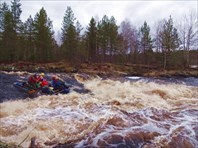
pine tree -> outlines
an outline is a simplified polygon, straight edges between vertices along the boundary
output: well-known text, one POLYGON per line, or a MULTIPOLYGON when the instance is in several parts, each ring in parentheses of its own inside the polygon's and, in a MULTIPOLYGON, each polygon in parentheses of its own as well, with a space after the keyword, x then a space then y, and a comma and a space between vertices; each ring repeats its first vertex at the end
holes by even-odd
POLYGON ((13 38, 13 44, 15 44, 15 57, 16 59, 14 60, 22 60, 23 56, 24 52, 23 54, 23 42, 24 38, 22 33, 23 31, 23 25, 21 19, 20 21, 20 17, 21 13, 22 13, 20 0, 13 0, 11 3, 11 10, 13 18, 13 28, 16 33, 16 38, 13 38))
POLYGON ((0 1, 0 33, 2 33, 4 29, 3 27, 4 25, 4 19, 5 11, 6 13, 9 9, 9 7, 6 2, 2 3, 0 1))
POLYGON ((115 53, 117 49, 117 46, 118 42, 117 44, 118 34, 118 26, 116 25, 116 21, 114 17, 112 15, 109 21, 109 49, 110 59, 111 57, 110 61, 112 61, 112 57, 114 53, 115 53))
POLYGON ((10 10, 9 10, 4 13, 4 17, 2 37, 3 54, 3 60, 11 62, 12 61, 14 61, 14 56, 16 52, 15 51, 16 42, 15 42, 17 35, 14 29, 13 18, 12 14, 10 10))
POLYGON ((85 41, 84 37, 85 39, 84 35, 81 34, 81 32, 83 29, 83 28, 79 21, 77 21, 76 24, 75 29, 76 27, 76 35, 77 51, 75 53, 76 60, 77 64, 85 60, 87 55, 85 48, 85 41))
POLYGON ((19 7, 21 7, 20 0, 14 0, 10 3, 13 4, 11 6, 11 10, 13 17, 14 30, 17 32, 19 32, 19 30, 21 26, 20 26, 22 22, 21 23, 20 16, 22 12, 21 8, 19 7))
MULTIPOLYGON (((99 23, 97 27, 98 29, 98 35, 97 37, 99 49, 98 49, 101 54, 102 52, 102 60, 103 62, 107 60, 106 57, 107 54, 111 56, 110 57, 112 56, 115 51, 116 47, 116 42, 118 38, 118 26, 116 24, 115 18, 112 16, 109 20, 108 16, 104 15, 102 19, 99 23)), ((110 59, 111 62, 111 57, 110 59)))
POLYGON ((75 24, 76 17, 75 19, 74 14, 71 8, 72 7, 67 7, 63 20, 62 29, 62 39, 63 45, 62 43, 63 57, 64 59, 68 59, 69 61, 74 62, 76 61, 75 56, 77 51, 78 45, 78 39, 80 32, 80 26, 77 27, 79 27, 77 31, 75 24))
POLYGON ((35 35, 34 37, 35 33, 35 30, 34 21, 32 17, 30 16, 32 15, 30 15, 26 22, 24 24, 24 35, 26 40, 25 55, 25 60, 35 60, 35 48, 34 43, 35 35))
POLYGON ((42 9, 36 14, 34 22, 35 28, 35 35, 36 53, 36 57, 37 61, 39 61, 46 62, 51 60, 52 59, 53 41, 53 35, 54 33, 52 29, 52 22, 47 16, 47 14, 44 8, 40 8, 42 9))
POLYGON ((74 16, 74 14, 71 8, 71 7, 68 6, 67 8, 64 16, 61 31, 62 29, 62 42, 66 41, 65 40, 66 33, 70 26, 74 26, 74 22, 76 19, 74 16))
POLYGON ((4 57, 5 59, 4 54, 5 52, 3 42, 3 33, 5 29, 5 24, 4 26, 5 22, 5 19, 4 21, 5 17, 5 12, 6 14, 9 10, 9 8, 6 2, 2 3, 0 1, 0 53, 1 57, 0 55, 0 61, 5 60, 4 57))
POLYGON ((87 34, 88 54, 88 59, 93 62, 95 62, 97 59, 96 55, 97 53, 97 48, 96 50, 97 46, 96 44, 97 40, 96 39, 97 35, 97 31, 96 22, 93 17, 92 17, 90 21, 89 25, 87 29, 86 36, 87 34))
POLYGON ((148 52, 152 50, 152 42, 150 34, 150 27, 148 26, 146 20, 143 25, 140 29, 140 41, 141 47, 143 54, 144 60, 144 64, 148 64, 148 52))
POLYGON ((75 55, 77 50, 77 46, 76 33, 75 26, 71 25, 70 25, 65 36, 64 47, 66 52, 65 53, 66 59, 67 57, 70 62, 75 62, 75 55))
POLYGON ((77 37, 80 41, 80 34, 83 29, 83 28, 79 21, 77 21, 76 24, 76 31, 77 37))
POLYGON ((163 25, 163 29, 160 33, 160 39, 162 46, 164 57, 164 68, 165 70, 169 59, 167 59, 167 54, 169 57, 170 52, 175 50, 178 46, 179 48, 179 43, 180 41, 178 35, 177 30, 173 25, 173 21, 171 17, 171 15, 168 21, 165 21, 165 24, 163 25))
POLYGON ((101 55, 102 52, 102 61, 103 63, 106 59, 106 55, 108 47, 108 20, 109 20, 107 16, 105 14, 102 19, 98 24, 97 28, 98 30, 98 34, 97 38, 98 42, 98 48, 99 48, 98 50, 101 55))

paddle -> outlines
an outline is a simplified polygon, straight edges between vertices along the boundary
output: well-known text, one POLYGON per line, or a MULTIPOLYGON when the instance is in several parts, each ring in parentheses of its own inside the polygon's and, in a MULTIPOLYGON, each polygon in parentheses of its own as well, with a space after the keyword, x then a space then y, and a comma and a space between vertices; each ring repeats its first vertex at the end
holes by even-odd
POLYGON ((37 91, 35 90, 29 90, 28 93, 29 95, 35 93, 37 91))

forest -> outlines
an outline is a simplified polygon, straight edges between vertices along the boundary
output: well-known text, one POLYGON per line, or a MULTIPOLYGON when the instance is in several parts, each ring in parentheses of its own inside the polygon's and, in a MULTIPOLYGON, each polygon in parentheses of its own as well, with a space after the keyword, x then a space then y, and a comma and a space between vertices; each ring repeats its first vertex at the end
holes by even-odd
POLYGON ((180 22, 175 23, 172 17, 164 18, 155 24, 154 35, 151 35, 151 29, 149 25, 146 21, 139 27, 134 26, 130 21, 126 20, 122 21, 118 26, 116 19, 112 16, 104 15, 101 20, 97 20, 93 17, 91 18, 89 23, 84 29, 76 18, 71 6, 66 7, 65 13, 63 18, 61 32, 61 45, 57 44, 54 36, 53 23, 48 16, 44 6, 34 16, 30 15, 28 19, 24 22, 22 22, 20 16, 22 12, 20 0, 13 0, 9 6, 6 2, 0 2, 0 63, 11 63, 20 61, 24 61, 38 63, 45 63, 63 61, 77 65, 84 62, 91 63, 102 63, 125 64, 145 65, 162 69, 182 69, 187 68, 191 65, 198 65, 197 61, 198 51, 198 31, 196 27, 196 14, 194 10, 188 14, 181 16, 180 22))

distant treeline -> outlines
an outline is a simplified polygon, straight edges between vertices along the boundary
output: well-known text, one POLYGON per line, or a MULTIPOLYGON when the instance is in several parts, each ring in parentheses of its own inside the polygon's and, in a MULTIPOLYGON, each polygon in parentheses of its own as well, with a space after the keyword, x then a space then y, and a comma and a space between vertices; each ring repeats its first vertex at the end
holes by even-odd
POLYGON ((154 30, 155 30, 155 35, 151 38, 150 27, 145 20, 144 24, 140 28, 136 29, 128 20, 124 20, 119 26, 116 24, 116 20, 113 16, 109 17, 104 15, 102 19, 97 21, 92 17, 83 34, 82 32, 83 28, 78 20, 77 21, 71 7, 67 7, 63 19, 60 37, 61 39, 61 45, 58 45, 54 37, 53 25, 44 8, 41 8, 39 12, 33 17, 30 15, 28 19, 24 22, 21 21, 20 16, 22 12, 20 0, 13 0, 10 7, 6 2, 0 2, 0 61, 3 62, 29 61, 34 62, 54 62, 63 60, 74 64, 78 64, 84 62, 95 62, 100 63, 107 62, 119 64, 129 63, 134 64, 140 64, 157 66, 161 68, 184 68, 191 64, 196 64, 196 55, 198 54, 197 45, 198 40, 197 38, 198 32, 196 28, 196 14, 193 10, 189 15, 184 15, 176 27, 171 16, 156 23, 154 30), (190 55, 191 47, 195 47, 192 56, 190 55))

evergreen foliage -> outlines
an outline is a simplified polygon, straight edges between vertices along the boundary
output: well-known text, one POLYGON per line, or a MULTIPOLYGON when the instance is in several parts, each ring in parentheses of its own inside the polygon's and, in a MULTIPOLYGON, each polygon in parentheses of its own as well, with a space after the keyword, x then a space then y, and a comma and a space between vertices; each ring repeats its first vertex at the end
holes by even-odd
POLYGON ((41 61, 43 62, 52 60, 52 56, 53 42, 53 35, 52 26, 52 22, 47 16, 47 14, 43 7, 36 15, 34 21, 35 30, 34 33, 35 37, 36 55, 36 59, 37 61, 41 61))
POLYGON ((9 7, 5 1, 4 3, 0 3, 0 30, 1 34, 4 29, 3 27, 4 25, 4 17, 5 13, 9 10, 9 7))
POLYGON ((77 47, 77 36, 76 27, 74 26, 75 22, 73 22, 77 19, 74 16, 74 14, 71 8, 72 7, 67 7, 63 20, 62 27, 62 43, 63 41, 62 48, 64 56, 62 57, 65 59, 69 59, 67 60, 72 61, 74 57, 75 51, 77 47))
POLYGON ((21 31, 19 30, 21 26, 20 26, 22 22, 21 23, 20 16, 22 12, 21 8, 19 7, 21 7, 20 0, 14 0, 10 3, 12 4, 11 7, 11 11, 13 16, 13 20, 14 30, 17 32, 21 31))
POLYGON ((34 61, 36 57, 35 49, 35 45, 34 42, 35 38, 34 33, 35 35, 35 30, 34 21, 31 15, 29 17, 24 24, 24 29, 25 39, 26 43, 25 41, 25 47, 24 52, 25 50, 25 55, 24 60, 27 60, 34 61))
POLYGON ((102 55, 101 61, 103 62, 108 61, 106 57, 108 55, 110 56, 109 63, 112 59, 112 55, 116 53, 116 49, 118 42, 117 44, 118 38, 118 26, 116 24, 115 18, 112 16, 109 20, 108 16, 104 15, 102 19, 98 24, 97 29, 98 27, 98 33, 97 37, 98 43, 98 53, 102 55))
POLYGON ((3 60, 11 62, 12 61, 14 61, 15 57, 14 57, 16 49, 16 39, 17 35, 14 29, 13 21, 13 17, 11 11, 9 10, 4 13, 4 21, 3 26, 2 39, 3 51, 2 49, 3 53, 3 60))
POLYGON ((140 29, 140 38, 141 48, 143 55, 144 60, 144 64, 148 64, 148 53, 152 51, 152 42, 150 34, 150 28, 147 23, 146 20, 143 25, 140 29))
POLYGON ((5 51, 3 49, 4 44, 3 43, 3 33, 5 26, 5 12, 6 14, 9 10, 9 7, 6 2, 2 3, 0 1, 0 53, 1 57, 0 55, 0 61, 6 60, 5 59, 5 51))
POLYGON ((155 40, 151 40, 150 28, 146 21, 144 23, 140 28, 138 33, 136 28, 127 20, 122 22, 120 27, 116 24, 116 20, 112 15, 110 18, 105 14, 102 19, 97 21, 92 16, 84 34, 82 32, 83 28, 78 20, 77 21, 71 7, 67 7, 63 19, 61 31, 61 38, 62 44, 58 46, 54 37, 53 25, 44 8, 41 8, 39 12, 33 17, 30 15, 28 19, 23 23, 20 18, 22 12, 20 0, 13 0, 10 6, 5 2, 0 2, 0 62, 32 61, 35 62, 51 62, 55 60, 66 60, 74 65, 78 68, 79 64, 86 61, 91 62, 108 62, 120 64, 142 64, 150 66, 151 65, 156 65, 165 69, 185 65, 189 65, 190 61, 189 52, 191 44, 196 42, 196 36, 197 32, 194 28, 193 20, 191 18, 191 25, 187 26, 188 30, 186 30, 185 35, 183 39, 180 32, 180 38, 179 38, 177 29, 174 25, 173 20, 171 17, 167 20, 162 20, 157 27, 155 40), (175 51, 181 45, 180 41, 181 37, 185 52, 185 56, 182 57, 182 52, 175 51), (186 64, 182 64, 183 58, 186 58, 186 64))
POLYGON ((170 57, 168 56, 170 56, 170 52, 175 50, 178 46, 179 48, 179 43, 180 41, 178 35, 177 30, 174 26, 173 21, 171 17, 171 15, 168 21, 165 21, 164 26, 163 24, 163 29, 160 33, 160 39, 163 51, 164 57, 164 69, 166 69, 167 63, 169 64, 168 62, 170 57))
POLYGON ((90 21, 89 26, 88 26, 86 34, 87 38, 87 44, 88 48, 87 46, 88 52, 88 59, 92 62, 96 62, 97 60, 97 38, 96 40, 97 35, 97 31, 96 22, 94 18, 92 17, 90 21))

